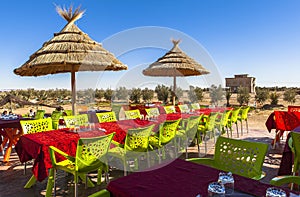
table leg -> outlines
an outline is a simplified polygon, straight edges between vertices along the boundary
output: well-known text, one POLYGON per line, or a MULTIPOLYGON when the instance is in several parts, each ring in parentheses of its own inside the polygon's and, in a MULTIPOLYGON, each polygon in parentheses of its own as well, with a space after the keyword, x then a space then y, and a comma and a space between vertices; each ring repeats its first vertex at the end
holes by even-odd
POLYGON ((30 188, 36 183, 36 179, 34 175, 32 175, 28 182, 25 184, 24 188, 30 188))

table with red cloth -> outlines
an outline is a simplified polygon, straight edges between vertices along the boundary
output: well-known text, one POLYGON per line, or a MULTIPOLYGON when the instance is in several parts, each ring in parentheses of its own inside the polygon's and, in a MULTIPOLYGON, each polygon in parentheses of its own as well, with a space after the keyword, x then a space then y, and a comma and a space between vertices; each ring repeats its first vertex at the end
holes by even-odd
POLYGON ((1 140, 1 134, 3 137, 3 141, 0 140, 2 147, 6 147, 4 146, 8 143, 5 153, 4 152, 3 162, 8 162, 10 157, 10 154, 12 149, 12 145, 15 145, 18 139, 22 134, 22 128, 20 124, 20 120, 25 120, 29 118, 18 118, 16 119, 12 119, 6 120, 0 119, 0 138, 1 140))
MULTIPOLYGON (((34 162, 32 170, 34 177, 39 181, 43 181, 48 175, 48 171, 52 166, 52 165, 49 153, 49 146, 54 146, 72 156, 76 156, 76 149, 78 141, 81 137, 92 137, 104 135, 102 131, 97 130, 75 133, 68 129, 62 129, 60 130, 54 130, 45 132, 41 132, 32 134, 26 134, 20 137, 15 147, 17 153, 21 162, 26 162, 34 159, 34 162)), ((60 161, 66 159, 59 155, 56 160, 60 161)))
MULTIPOLYGON (((207 166, 186 161, 180 159, 176 159, 170 163, 163 165, 160 167, 156 166, 153 170, 149 170, 142 172, 136 172, 112 181, 111 180, 106 189, 110 192, 111 196, 117 197, 134 196, 141 196, 145 197, 149 196, 170 196, 174 197, 191 196, 195 197, 199 194, 202 196, 208 196, 207 188, 209 183, 217 181, 220 170, 215 169, 207 166)), ((272 185, 267 184, 251 179, 236 175, 233 175, 235 180, 234 187, 237 193, 250 194, 247 196, 265 196, 265 190, 272 185)), ((289 190, 285 191, 289 194, 289 190)))
MULTIPOLYGON (((289 146, 288 142, 291 136, 290 137, 290 132, 287 136, 285 146, 282 155, 282 157, 279 169, 278 170, 278 174, 279 176, 284 175, 292 175, 293 159, 293 155, 292 151, 289 146)), ((298 127, 292 130, 294 132, 300 132, 300 126, 298 126, 298 127)))

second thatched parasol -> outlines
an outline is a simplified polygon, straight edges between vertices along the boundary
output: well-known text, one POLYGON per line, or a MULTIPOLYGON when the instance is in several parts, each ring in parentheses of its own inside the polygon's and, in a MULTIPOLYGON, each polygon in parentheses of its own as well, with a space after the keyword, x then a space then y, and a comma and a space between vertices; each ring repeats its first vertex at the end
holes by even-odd
POLYGON ((77 20, 82 17, 84 12, 79 7, 73 11, 72 5, 68 10, 60 7, 56 7, 57 11, 62 17, 68 21, 67 25, 58 33, 55 33, 52 39, 44 43, 40 49, 30 56, 29 60, 19 67, 14 70, 14 73, 21 76, 39 76, 51 74, 64 73, 71 72, 72 106, 73 113, 75 113, 76 93, 76 88, 75 73, 79 71, 102 71, 113 70, 111 71, 127 70, 127 66, 120 62, 114 55, 103 48, 101 44, 93 40, 86 34, 81 31, 74 23, 77 20))
POLYGON ((173 105, 175 105, 175 99, 176 81, 176 77, 178 76, 182 77, 183 76, 193 76, 200 75, 209 74, 209 71, 207 70, 193 59, 186 55, 178 46, 180 40, 172 40, 173 44, 174 44, 173 48, 169 51, 163 56, 159 58, 156 62, 152 63, 149 67, 144 70, 143 69, 143 74, 149 76, 160 76, 160 77, 164 76, 173 77, 173 105))

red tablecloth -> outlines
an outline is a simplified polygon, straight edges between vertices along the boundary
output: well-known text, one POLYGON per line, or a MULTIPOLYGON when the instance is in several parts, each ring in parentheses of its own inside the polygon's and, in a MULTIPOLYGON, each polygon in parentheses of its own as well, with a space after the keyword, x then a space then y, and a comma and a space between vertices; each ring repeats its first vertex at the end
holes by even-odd
POLYGON ((269 132, 271 132, 272 129, 276 129, 278 131, 290 131, 294 129, 298 126, 300 126, 300 112, 296 112, 280 111, 273 111, 275 112, 271 113, 267 120, 265 124, 269 132))
MULTIPOLYGON (((49 146, 54 146, 72 156, 75 156, 77 144, 80 137, 91 137, 104 135, 102 131, 93 131, 83 132, 77 133, 71 132, 67 129, 63 130, 55 130, 46 132, 42 132, 33 134, 26 134, 20 137, 15 147, 17 153, 21 162, 26 162, 34 159, 34 162, 32 170, 34 175, 38 181, 44 180, 48 175, 48 171, 52 166, 49 153, 49 146)), ((58 161, 65 159, 62 157, 57 157, 58 161)))
MULTIPOLYGON (((141 196, 145 197, 162 196, 168 196, 177 197, 188 196, 194 197, 200 194, 203 196, 208 196, 207 189, 209 183, 217 181, 219 172, 219 170, 206 166, 185 161, 180 159, 176 159, 171 163, 162 167, 143 172, 137 172, 112 181, 108 184, 107 189, 113 197, 141 196)), ((235 183, 235 190, 257 196, 264 196, 267 188, 271 186, 252 179, 247 178, 236 175, 234 175, 235 183)))

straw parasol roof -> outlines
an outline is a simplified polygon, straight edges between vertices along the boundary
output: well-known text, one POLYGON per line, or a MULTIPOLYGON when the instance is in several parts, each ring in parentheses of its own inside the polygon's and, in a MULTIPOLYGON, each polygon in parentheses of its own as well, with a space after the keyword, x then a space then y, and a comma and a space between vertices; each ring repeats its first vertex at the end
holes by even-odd
MULTIPOLYGON (((149 76, 164 76, 173 77, 174 79, 174 83, 173 90, 175 94, 176 87, 176 77, 193 76, 208 74, 210 72, 206 69, 200 64, 186 54, 180 49, 178 45, 180 41, 181 40, 172 40, 173 44, 173 48, 155 62, 149 65, 149 67, 144 70, 143 69, 143 74, 149 76)), ((175 104, 175 95, 173 97, 173 104, 175 104)))
POLYGON ((48 41, 44 43, 40 49, 30 56, 29 60, 18 68, 14 69, 14 73, 21 76, 39 76, 51 74, 64 73, 71 72, 72 98, 72 107, 74 113, 76 108, 74 106, 76 101, 75 92, 75 72, 82 71, 112 71, 127 70, 127 66, 122 63, 111 53, 103 48, 101 44, 93 40, 85 33, 77 27, 74 23, 83 16, 84 11, 80 10, 80 6, 75 11, 71 5, 68 10, 57 6, 56 9, 60 16, 67 20, 66 26, 58 33, 54 33, 54 37, 48 41))

